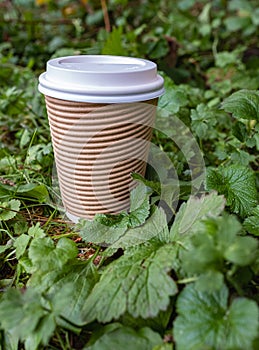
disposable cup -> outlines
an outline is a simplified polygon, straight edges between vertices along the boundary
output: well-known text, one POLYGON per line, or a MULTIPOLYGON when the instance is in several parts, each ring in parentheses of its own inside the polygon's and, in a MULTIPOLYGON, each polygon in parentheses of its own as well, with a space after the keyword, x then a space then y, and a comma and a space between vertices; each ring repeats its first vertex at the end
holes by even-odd
POLYGON ((96 213, 117 213, 123 210, 128 210, 130 205, 130 190, 134 188, 136 184, 131 176, 131 172, 137 172, 144 176, 145 172, 156 111, 157 100, 164 90, 162 77, 157 74, 157 68, 155 63, 144 59, 128 57, 101 55, 82 55, 57 58, 47 62, 46 72, 42 73, 39 78, 39 91, 43 93, 45 97, 57 172, 62 201, 66 214, 73 222, 77 222, 80 218, 92 219, 96 213))

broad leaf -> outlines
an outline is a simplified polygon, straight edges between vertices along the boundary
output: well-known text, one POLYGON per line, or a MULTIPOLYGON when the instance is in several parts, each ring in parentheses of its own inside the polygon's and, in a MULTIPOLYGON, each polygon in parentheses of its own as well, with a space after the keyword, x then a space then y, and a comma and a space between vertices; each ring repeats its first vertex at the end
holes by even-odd
MULTIPOLYGON (((131 198, 130 213, 121 213, 117 215, 104 215, 102 214, 96 215, 93 221, 82 221, 77 225, 80 230, 80 235, 85 241, 105 245, 115 243, 114 248, 118 248, 141 243, 153 237, 156 233, 156 231, 150 235, 149 229, 147 236, 144 233, 139 236, 134 235, 135 228, 145 223, 150 211, 149 197, 151 193, 144 184, 139 184, 131 193, 131 198), (133 237, 135 236, 140 238, 137 240, 133 237), (131 236, 133 241, 130 243, 131 236)), ((143 231, 140 227, 138 233, 143 231)))
POLYGON ((15 217, 20 208, 21 203, 19 200, 13 199, 7 202, 0 202, 0 221, 7 221, 15 217))
POLYGON ((40 295, 33 290, 28 290, 22 294, 19 290, 9 289, 3 296, 0 302, 0 323, 2 328, 6 330, 11 330, 15 336, 19 337, 21 340, 25 340, 27 336, 34 332, 39 322, 46 314, 46 312, 43 308, 40 301, 40 295))
POLYGON ((228 307, 228 290, 225 285, 219 290, 212 294, 197 291, 192 283, 184 289, 178 298, 176 306, 178 315, 174 323, 173 333, 178 350, 193 350, 209 348, 225 350, 252 350, 252 341, 256 338, 258 330, 258 318, 259 314, 257 305, 254 301, 244 298, 238 298, 232 301, 231 305, 228 307))
POLYGON ((102 331, 102 335, 96 340, 95 340, 93 344, 85 347, 84 350, 106 350, 115 349, 134 350, 138 349, 145 350, 149 350, 155 348, 153 347, 163 342, 160 335, 149 328, 148 327, 142 328, 137 331, 129 327, 122 326, 118 323, 107 325, 102 331))
POLYGON ((180 209, 176 215, 175 220, 171 229, 170 232, 171 239, 174 240, 177 236, 186 234, 195 231, 201 220, 207 217, 215 217, 219 215, 223 211, 225 202, 223 196, 218 196, 214 191, 208 195, 204 195, 200 197, 191 196, 187 202, 181 205, 180 209))
POLYGON ((241 233, 242 227, 236 217, 230 215, 216 218, 208 218, 202 222, 197 233, 191 237, 188 242, 188 249, 181 249, 179 256, 181 260, 180 266, 187 276, 196 276, 197 279, 196 286, 200 290, 212 291, 221 288, 223 280, 223 276, 226 260, 239 266, 246 266, 255 260, 258 246, 257 241, 251 237, 245 237, 238 235, 241 233))
POLYGON ((146 242, 151 239, 162 234, 166 235, 163 229, 167 229, 167 224, 166 217, 162 209, 157 209, 150 218, 145 221, 149 214, 150 208, 149 199, 150 193, 145 185, 141 184, 131 193, 131 205, 130 214, 122 213, 118 215, 97 215, 93 221, 82 221, 79 225, 81 238, 82 236, 84 240, 104 245, 111 244, 109 251, 114 249, 123 248, 123 249, 146 242))
POLYGON ((176 285, 172 278, 167 274, 172 267, 173 262, 175 258, 174 247, 170 244, 162 246, 155 244, 136 246, 128 250, 117 260, 109 264, 104 271, 99 282, 94 287, 84 306, 84 316, 86 322, 90 322, 96 319, 100 322, 108 322, 113 319, 117 319, 127 311, 131 316, 146 318, 154 317, 158 314, 160 310, 165 310, 169 304, 170 296, 174 295, 177 291, 176 285))
POLYGON ((59 298, 63 300, 65 304, 64 306, 60 308, 60 314, 68 320, 78 325, 82 324, 82 308, 94 285, 98 280, 99 277, 95 268, 89 261, 85 262, 81 262, 76 260, 72 260, 65 264, 61 270, 54 267, 51 270, 43 272, 37 270, 32 276, 28 284, 48 296, 52 303, 57 304, 59 298), (58 299, 54 297, 61 291, 67 291, 65 296, 60 295, 58 299))
POLYGON ((125 249, 129 247, 141 244, 148 241, 153 238, 156 237, 160 239, 160 241, 166 242, 169 241, 168 236, 169 236, 167 223, 166 219, 166 215, 162 209, 157 209, 154 213, 142 226, 128 229, 118 240, 111 245, 111 249, 116 249, 120 248, 125 249))
POLYGON ((234 213, 238 213, 242 217, 249 215, 257 203, 257 192, 254 173, 247 167, 242 166, 238 165, 230 165, 230 166, 218 168, 219 169, 209 169, 207 176, 207 189, 213 189, 224 195, 228 201, 226 203, 234 213))
POLYGON ((114 243, 117 240, 126 232, 127 228, 127 220, 125 221, 119 218, 119 220, 116 218, 110 220, 109 225, 107 223, 107 215, 104 219, 103 216, 99 222, 99 217, 95 217, 93 221, 81 220, 77 226, 80 230, 80 235, 83 239, 83 240, 87 242, 91 242, 97 244, 105 245, 114 243), (113 225, 110 225, 111 220, 113 221, 113 225))
POLYGON ((241 90, 234 93, 223 101, 222 108, 226 111, 231 113, 237 118, 250 119, 254 119, 258 121, 259 121, 259 93, 258 91, 250 90, 241 90))
POLYGON ((73 241, 67 238, 61 238, 58 242, 56 246, 51 238, 47 237, 41 238, 34 238, 30 244, 29 253, 29 258, 31 259, 33 266, 35 270, 47 271, 53 269, 53 267, 57 268, 61 268, 65 263, 77 256, 78 252, 76 245, 73 241))

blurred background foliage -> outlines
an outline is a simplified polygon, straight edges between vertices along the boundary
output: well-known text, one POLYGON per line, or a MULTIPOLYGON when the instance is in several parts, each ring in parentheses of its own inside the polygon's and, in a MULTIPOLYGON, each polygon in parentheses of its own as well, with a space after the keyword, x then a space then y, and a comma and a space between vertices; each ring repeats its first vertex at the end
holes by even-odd
POLYGON ((185 82, 204 87, 208 84, 213 84, 227 78, 234 78, 236 84, 245 68, 251 69, 251 74, 246 75, 246 81, 241 84, 248 88, 258 88, 258 82, 253 71, 258 73, 259 53, 258 37, 259 31, 259 4, 257 0, 221 0, 201 1, 187 0, 180 1, 158 0, 80 0, 76 1, 64 0, 0 0, 0 57, 2 63, 9 62, 39 70, 43 70, 47 60, 51 57, 73 54, 113 54, 145 57, 155 61, 159 64, 159 68, 163 70, 177 82, 185 82), (229 72, 226 78, 226 68, 229 72))

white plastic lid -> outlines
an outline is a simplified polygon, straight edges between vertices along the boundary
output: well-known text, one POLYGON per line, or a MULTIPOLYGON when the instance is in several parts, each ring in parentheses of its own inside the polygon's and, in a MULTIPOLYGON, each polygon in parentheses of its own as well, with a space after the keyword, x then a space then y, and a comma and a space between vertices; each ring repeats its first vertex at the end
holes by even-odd
POLYGON ((48 96, 66 100, 85 102, 108 103, 118 103, 144 101, 158 97, 164 93, 163 78, 157 74, 157 68, 156 64, 148 60, 130 57, 103 55, 82 55, 78 56, 69 56, 52 59, 47 62, 47 68, 46 72, 42 73, 39 78, 39 91, 48 96))

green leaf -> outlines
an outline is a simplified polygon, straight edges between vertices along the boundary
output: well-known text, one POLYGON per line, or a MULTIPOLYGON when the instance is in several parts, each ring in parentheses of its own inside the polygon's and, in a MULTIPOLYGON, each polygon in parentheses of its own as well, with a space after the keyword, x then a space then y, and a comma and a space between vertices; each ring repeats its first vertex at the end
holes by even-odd
POLYGON ((55 266, 56 268, 60 268, 71 259, 77 257, 78 251, 76 245, 73 241, 67 238, 61 238, 58 242, 56 246, 51 238, 47 237, 41 238, 34 238, 31 243, 29 249, 29 258, 31 259, 33 266, 35 270, 40 269, 38 270, 44 271, 51 270, 55 266))
POLYGON ((183 88, 175 85, 172 79, 170 78, 162 72, 160 72, 164 79, 164 85, 166 93, 164 94, 160 97, 158 106, 163 109, 165 109, 169 112, 175 114, 175 113, 179 112, 180 108, 187 105, 188 103, 188 98, 183 88))
POLYGON ((160 246, 156 244, 152 244, 134 247, 126 251, 118 260, 114 261, 107 266, 104 271, 99 282, 95 285, 89 297, 86 301, 84 308, 84 316, 86 322, 90 322, 96 319, 100 322, 108 322, 113 319, 117 319, 126 312, 135 317, 149 318, 154 317, 158 314, 160 310, 166 310, 169 304, 170 296, 176 294, 177 290, 176 284, 173 280, 167 273, 172 267, 173 261, 175 260, 174 247, 170 244, 160 246))
POLYGON ((118 240, 111 245, 111 249, 116 249, 120 248, 125 249, 137 245, 144 243, 156 237, 160 239, 160 241, 165 242, 165 243, 169 241, 169 236, 165 212, 161 209, 156 209, 152 216, 142 226, 128 229, 118 240))
POLYGON ((86 350, 106 350, 115 349, 134 350, 139 349, 144 350, 148 350, 153 349, 153 347, 160 343, 162 343, 162 339, 160 335, 149 328, 148 327, 142 328, 137 331, 129 327, 122 326, 118 323, 114 323, 104 327, 102 331, 102 335, 92 344, 83 348, 86 350))
MULTIPOLYGON (((120 247, 121 242, 127 241, 129 236, 134 236, 134 228, 145 223, 150 211, 150 207, 149 198, 151 193, 144 184, 139 184, 135 189, 131 191, 130 200, 131 198, 130 213, 121 213, 117 215, 102 214, 96 215, 93 221, 89 221, 83 220, 77 225, 80 230, 80 235, 85 241, 97 244, 112 244, 116 242, 116 248, 120 247), (127 232, 127 237, 123 238, 127 232)), ((143 233, 138 241, 141 243, 148 239, 143 233)))
POLYGON ((121 27, 117 27, 119 28, 113 28, 112 32, 110 33, 102 49, 102 54, 107 55, 114 55, 125 56, 126 54, 125 49, 123 46, 123 41, 122 36, 123 28, 121 27))
POLYGON ((51 313, 46 315, 40 320, 40 321, 38 326, 37 327, 36 331, 27 336, 25 340, 25 349, 28 350, 38 350, 40 344, 47 345, 49 341, 50 338, 55 330, 56 326, 56 322, 55 315, 51 313))
POLYGON ((254 119, 259 121, 259 92, 252 90, 241 90, 234 93, 224 100, 222 104, 222 108, 226 111, 233 114, 237 118, 250 119, 254 119))
POLYGON ((237 52, 233 52, 223 51, 222 52, 218 52, 215 56, 215 66, 223 68, 229 65, 233 65, 236 64, 237 60, 238 60, 238 56, 237 52))
POLYGON ((221 272, 213 270, 208 270, 200 275, 198 279, 195 284, 195 286, 198 291, 205 292, 205 291, 210 292, 214 292, 212 291, 218 290, 223 286, 224 282, 224 276, 221 272))
POLYGON ((46 235, 43 229, 40 227, 40 223, 38 221, 35 226, 31 226, 28 230, 28 235, 33 238, 41 238, 45 236, 46 236, 46 235))
POLYGON ((238 265, 243 266, 249 265, 255 258, 257 253, 258 253, 257 248, 258 250, 258 244, 257 240, 251 237, 236 237, 235 242, 231 245, 228 248, 225 253, 225 255, 226 259, 238 265))
POLYGON ((206 139, 207 136, 208 138, 208 130, 215 125, 217 121, 216 116, 216 112, 208 107, 208 106, 202 103, 196 107, 196 109, 191 109, 192 128, 196 133, 199 138, 206 139))
POLYGON ((128 217, 128 221, 129 221, 128 227, 135 227, 140 225, 144 223, 148 216, 150 212, 150 208, 149 199, 151 193, 149 192, 148 191, 146 186, 142 184, 139 184, 136 188, 131 191, 130 199, 131 199, 130 209, 130 213, 128 217))
POLYGON ((251 212, 251 216, 247 217, 244 221, 243 225, 244 227, 248 232, 257 236, 259 236, 259 206, 258 206, 251 212))
POLYGON ((4 341, 4 345, 3 349, 14 350, 18 350, 19 342, 19 337, 15 336, 12 331, 8 330, 9 331, 5 331, 4 341))
POLYGON ((182 204, 177 214, 176 215, 175 220, 171 229, 170 232, 171 239, 174 240, 176 236, 187 234, 195 231, 201 220, 207 217, 215 217, 219 215, 223 211, 224 207, 225 201, 223 197, 218 195, 214 192, 207 195, 203 195, 199 198, 200 197, 191 196, 187 202, 182 204))
POLYGON ((14 243, 14 247, 16 248, 16 256, 18 260, 25 252, 31 238, 27 235, 25 234, 23 234, 17 238, 14 243))
POLYGON ((236 217, 228 215, 222 217, 205 219, 201 224, 197 233, 190 237, 187 249, 182 249, 179 254, 181 267, 187 276, 194 276, 197 278, 196 287, 202 290, 212 291, 221 287, 223 275, 225 271, 226 260, 239 266, 247 266, 255 260, 257 252, 257 241, 251 237, 244 237, 239 235, 242 231, 242 227, 236 217))
POLYGON ((249 215, 257 203, 257 193, 254 173, 247 167, 242 166, 238 165, 232 165, 214 169, 209 169, 207 176, 207 186, 208 190, 213 189, 224 195, 228 201, 226 203, 234 213, 238 213, 242 217, 249 215))
POLYGON ((49 194, 47 189, 45 185, 41 184, 43 185, 34 184, 30 183, 30 184, 23 185, 18 187, 19 188, 15 191, 16 195, 23 197, 26 197, 35 199, 39 202, 41 203, 45 202, 49 202, 49 194))
POLYGON ((95 267, 89 261, 85 262, 81 262, 76 260, 71 260, 66 264, 64 265, 62 269, 55 268, 55 264, 51 269, 44 272, 38 270, 34 273, 29 281, 29 285, 40 291, 42 293, 47 294, 52 303, 54 303, 56 308, 60 297, 65 305, 61 305, 59 313, 68 320, 78 325, 82 324, 82 310, 86 300, 89 295, 92 288, 99 278, 95 267), (66 290, 66 295, 61 295, 57 298, 55 298, 61 290, 63 294, 66 290))
POLYGON ((106 214, 105 217, 101 216, 95 217, 93 221, 81 220, 77 226, 80 230, 80 235, 84 241, 102 245, 111 244, 117 240, 126 232, 127 228, 127 222, 120 217, 110 218, 106 214), (111 226, 111 220, 114 223, 111 226), (109 222, 106 222, 108 218, 109 222), (110 225, 105 225, 108 223, 110 225))
POLYGON ((200 292, 196 290, 193 284, 185 287, 178 298, 176 306, 178 315, 173 325, 173 334, 178 350, 193 350, 209 348, 224 350, 244 350, 252 350, 252 341, 256 338, 258 330, 258 307, 254 301, 244 298, 239 298, 234 300, 228 308, 228 290, 225 285, 219 290, 212 293, 200 292))
POLYGON ((0 301, 0 317, 1 327, 6 330, 10 330, 14 332, 14 335, 18 337, 23 340, 33 332, 36 328, 40 320, 46 313, 42 307, 40 301, 40 296, 36 292, 32 290, 28 290, 23 294, 19 291, 14 289, 10 289, 5 293, 0 301))
POLYGON ((19 211, 21 203, 19 200, 13 199, 7 202, 0 202, 0 221, 7 221, 14 218, 16 216, 18 211, 19 211))

